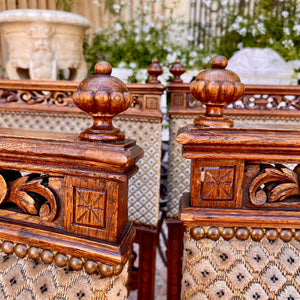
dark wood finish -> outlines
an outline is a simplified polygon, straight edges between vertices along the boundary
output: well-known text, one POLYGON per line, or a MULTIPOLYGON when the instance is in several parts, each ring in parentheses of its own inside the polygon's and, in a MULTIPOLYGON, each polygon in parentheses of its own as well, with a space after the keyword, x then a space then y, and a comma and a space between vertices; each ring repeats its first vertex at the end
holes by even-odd
POLYGON ((240 98, 240 97, 244 91, 244 85, 240 82, 240 78, 233 72, 225 69, 227 65, 227 59, 223 56, 217 56, 212 59, 211 63, 212 69, 206 70, 199 73, 196 78, 191 84, 190 89, 194 97, 207 107, 206 108, 205 115, 199 117, 194 120, 194 124, 211 127, 232 127, 234 123, 223 115, 223 111, 224 107, 240 98))
MULTIPOLYGON (((208 106, 213 106, 224 98, 219 92, 221 84, 212 86, 207 100, 204 92, 206 85, 196 87, 197 82, 190 85, 195 89, 194 95, 206 105, 206 113, 201 118, 201 122, 197 122, 182 129, 178 132, 177 142, 183 145, 183 158, 192 159, 191 193, 186 193, 182 198, 179 219, 183 222, 183 226, 188 227, 192 238, 198 240, 206 238, 216 241, 221 237, 228 241, 234 237, 240 240, 246 240, 250 238, 259 242, 264 236, 271 241, 281 239, 285 242, 289 242, 292 238, 299 239, 300 219, 300 204, 299 166, 291 168, 285 164, 294 163, 299 163, 300 159, 299 145, 300 131, 288 126, 254 126, 250 128, 231 128, 229 122, 224 126, 222 111, 213 107, 213 112, 221 116, 215 123, 210 122, 213 117, 211 109, 207 109, 206 101, 211 100, 208 106), (200 97, 203 92, 204 100, 200 97)), ((283 87, 272 89, 267 87, 259 93, 273 95, 273 91, 278 91, 279 97, 271 96, 279 101, 286 101, 285 110, 275 113, 270 108, 270 115, 287 117, 300 115, 298 111, 289 112, 294 108, 298 109, 298 103, 300 91, 299 87, 291 87, 285 91, 283 87), (295 96, 293 103, 279 96, 291 94, 295 96)), ((189 105, 188 94, 177 88, 173 99, 173 115, 181 114, 192 109, 189 105)), ((214 70, 199 73, 198 78, 208 79, 212 82, 216 80, 226 82, 226 78, 220 78, 219 73, 214 70)), ((258 109, 267 105, 263 97, 254 103, 253 115, 261 116, 263 112, 258 109)), ((240 99, 243 105, 245 115, 248 107, 246 93, 250 91, 246 86, 245 94, 240 99)), ((224 88, 223 95, 233 92, 229 85, 224 88)), ((232 111, 239 106, 234 103, 232 111)), ((201 109, 196 110, 197 115, 201 109)))
POLYGON ((184 232, 182 222, 181 220, 168 218, 166 222, 168 229, 167 257, 167 300, 181 300, 181 291, 182 269, 182 264, 183 242, 183 234, 184 232))
POLYGON ((141 226, 136 226, 136 240, 139 245, 139 260, 137 284, 138 290, 138 300, 148 300, 154 299, 155 285, 155 273, 156 251, 157 240, 159 237, 159 233, 157 228, 152 228, 141 226))
MULTIPOLYGON (((38 112, 53 114, 62 113, 75 114, 84 114, 81 110, 76 107, 72 99, 72 95, 77 89, 79 82, 61 81, 43 81, 21 80, 12 80, 0 79, 0 109, 7 111, 38 112)), ((112 146, 116 151, 113 156, 108 153, 109 147, 105 148, 105 143, 101 156, 106 156, 107 162, 114 171, 109 174, 102 172, 103 166, 102 162, 94 161, 95 155, 102 150, 97 147, 89 150, 92 161, 88 166, 86 165, 70 175, 74 175, 76 177, 71 176, 65 181, 68 188, 65 193, 72 197, 78 195, 78 191, 82 191, 85 196, 97 197, 98 196, 104 197, 105 192, 100 190, 95 190, 92 183, 88 183, 88 178, 95 176, 99 177, 98 181, 105 189, 113 185, 115 192, 119 191, 120 203, 119 209, 125 209, 125 188, 127 182, 126 175, 130 176, 135 172, 135 168, 127 172, 121 165, 117 166, 115 163, 115 159, 121 163, 120 158, 125 165, 130 163, 124 152, 139 156, 132 147, 131 141, 126 141, 124 145, 116 144, 112 146), (71 183, 78 183, 77 190, 71 190, 71 183), (124 155, 118 156, 116 152, 120 150, 124 155), (123 169, 124 175, 116 171, 123 169), (80 179, 79 175, 84 177, 80 179)), ((160 106, 161 96, 164 88, 157 79, 161 72, 161 68, 155 61, 153 66, 149 69, 149 74, 155 81, 151 80, 146 84, 141 84, 135 83, 125 85, 132 96, 133 100, 131 106, 125 111, 119 114, 117 118, 137 121, 145 119, 156 122, 161 121, 162 117, 160 110, 160 106)), ((99 222, 92 218, 95 223, 93 227, 83 226, 87 216, 77 222, 78 224, 72 224, 73 215, 69 215, 64 221, 59 215, 56 220, 62 228, 65 221, 65 226, 72 232, 85 233, 92 239, 98 239, 99 235, 108 236, 104 229, 99 226, 99 222)), ((145 288, 154 291, 155 261, 154 255, 154 261, 146 263, 152 265, 151 275, 148 283, 144 281, 140 286, 150 286, 145 288)), ((83 158, 83 154, 78 137, 73 138, 79 142, 73 149, 74 155, 83 158)), ((67 166, 60 167, 61 161, 56 160, 53 164, 57 169, 62 169, 67 166)), ((64 206, 72 211, 77 212, 75 207, 64 202, 64 206)), ((121 225, 116 231, 111 231, 113 236, 117 236, 121 229, 121 225)), ((28 216, 27 219, 33 225, 35 216, 28 216)), ((34 166, 30 166, 30 172, 36 172, 39 170, 34 166)), ((141 281, 145 276, 139 271, 137 277, 141 281)), ((85 159, 79 159, 77 165, 85 164, 85 159)), ((77 210, 78 217, 84 211, 84 207, 77 210)), ((56 193, 60 193, 60 197, 63 197, 64 193, 57 189, 56 193)), ((13 212, 9 212, 10 216, 14 214, 14 218, 20 217, 13 212)), ((132 239, 133 235, 131 235, 131 239, 127 238, 129 244, 132 239)), ((119 211, 120 216, 124 214, 124 211, 119 211)), ((76 197, 78 204, 83 204, 76 197)), ((6 163, 9 169, 12 166, 8 163, 6 163)), ((60 150, 53 147, 52 151, 60 150)), ((158 235, 157 229, 152 230, 158 235)), ((20 170, 24 167, 20 163, 20 170)), ((124 245, 120 252, 124 252, 124 245)), ((101 257, 102 261, 105 256, 104 254, 101 257)), ((44 160, 39 164, 44 165, 44 160)), ((120 224, 125 222, 120 219, 120 224)), ((149 293, 154 297, 154 292, 149 293)), ((49 163, 53 160, 49 157, 49 163)), ((63 152, 59 155, 66 155, 63 152)), ((52 176, 51 181, 55 180, 52 176)), ((114 206, 110 204, 111 209, 114 206)), ((44 134, 42 138, 46 138, 44 134)))
POLYGON ((148 83, 154 84, 158 84, 161 82, 158 80, 158 76, 162 74, 163 74, 163 70, 161 66, 158 62, 158 59, 153 59, 153 61, 151 65, 149 66, 147 70, 150 76, 150 80, 149 78, 148 83))
MULTIPOLYGON (((135 164, 143 155, 143 150, 135 144, 134 140, 123 140, 112 143, 109 137, 110 129, 105 132, 107 139, 105 143, 101 137, 93 142, 81 140, 76 134, 30 131, 11 129, 0 129, 0 177, 1 193, 0 198, 0 238, 5 241, 3 248, 8 254, 14 252, 20 257, 25 257, 27 247, 40 248, 36 251, 32 250, 29 255, 35 256, 35 253, 45 253, 40 257, 49 264, 53 261, 59 266, 64 266, 69 260, 69 266, 75 270, 79 270, 84 267, 90 273, 96 272, 98 266, 101 275, 110 276, 121 271, 129 256, 135 233, 132 223, 128 221, 128 180, 137 170, 135 164), (22 176, 22 171, 30 174, 22 176), (18 242, 22 245, 13 245, 18 242)), ((93 82, 94 94, 106 87, 101 78, 97 77, 93 82)), ((81 107, 86 108, 91 104, 89 95, 81 95, 79 102, 81 107)), ((103 107, 98 110, 92 112, 100 114, 103 107)), ((103 63, 100 67, 107 67, 108 63, 103 63)))

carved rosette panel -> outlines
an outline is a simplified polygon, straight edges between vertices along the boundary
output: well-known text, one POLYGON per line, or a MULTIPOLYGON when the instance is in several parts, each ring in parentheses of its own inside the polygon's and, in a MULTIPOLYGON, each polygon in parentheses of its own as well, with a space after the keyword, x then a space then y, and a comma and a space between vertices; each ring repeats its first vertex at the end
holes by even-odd
POLYGON ((299 170, 297 165, 293 170, 282 164, 271 165, 261 164, 263 165, 252 164, 246 165, 245 182, 245 186, 247 186, 248 199, 251 204, 255 206, 268 206, 272 205, 273 207, 282 205, 286 206, 295 205, 295 201, 300 203, 299 170), (279 202, 284 202, 284 204, 279 204, 279 202))
POLYGON ((50 176, 45 175, 31 174, 23 177, 18 171, 12 171, 0 170, 0 205, 6 204, 6 206, 13 203, 15 205, 25 213, 32 215, 38 215, 44 221, 52 221, 57 217, 58 207, 56 197, 53 191, 48 185, 50 176))
POLYGON ((202 185, 202 200, 232 200, 233 196, 234 171, 234 167, 219 167, 221 168, 215 167, 217 168, 206 168, 202 171, 204 176, 204 179, 202 185))
POLYGON ((79 225, 95 227, 104 228, 106 224, 106 214, 105 216, 106 208, 106 191, 97 191, 79 188, 75 188, 75 210, 74 223, 79 225))
POLYGON ((242 181, 243 165, 239 162, 237 163, 233 161, 219 161, 212 164, 208 161, 199 160, 199 161, 192 162, 192 176, 193 182, 191 185, 191 204, 195 207, 199 206, 206 207, 240 207, 241 203, 240 202, 241 185, 242 181))

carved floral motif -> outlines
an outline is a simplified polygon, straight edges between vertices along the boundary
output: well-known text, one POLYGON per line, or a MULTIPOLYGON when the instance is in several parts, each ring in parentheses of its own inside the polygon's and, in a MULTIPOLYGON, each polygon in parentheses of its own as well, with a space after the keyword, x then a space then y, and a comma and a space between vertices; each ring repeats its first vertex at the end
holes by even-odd
POLYGON ((49 176, 44 175, 42 176, 35 174, 31 174, 23 177, 19 172, 13 171, 0 171, 0 205, 7 203, 13 203, 17 206, 24 212, 31 215, 39 215, 42 220, 47 221, 52 221, 55 219, 57 212, 57 202, 54 193, 48 186, 49 176))
MULTIPOLYGON (((291 196, 296 196, 300 194, 299 180, 299 176, 297 173, 297 168, 292 170, 283 165, 279 164, 274 166, 270 165, 261 165, 261 171, 252 180, 249 187, 249 196, 251 203, 257 206, 263 205, 267 202, 271 203, 274 202, 279 202, 284 200, 291 196)), ((247 165, 247 173, 255 173, 259 169, 259 165, 247 165)))

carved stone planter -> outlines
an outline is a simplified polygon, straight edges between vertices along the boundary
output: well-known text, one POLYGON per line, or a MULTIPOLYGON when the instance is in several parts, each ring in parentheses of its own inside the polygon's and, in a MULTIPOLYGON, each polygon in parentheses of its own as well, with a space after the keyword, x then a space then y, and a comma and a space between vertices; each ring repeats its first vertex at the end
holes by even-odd
POLYGON ((59 11, 26 9, 26 10, 17 9, 0 12, 1 47, 2 53, 2 66, 5 70, 6 76, 11 79, 56 80, 60 74, 64 79, 77 80, 82 80, 86 75, 86 64, 83 54, 83 48, 84 32, 89 26, 88 20, 76 14, 59 11))

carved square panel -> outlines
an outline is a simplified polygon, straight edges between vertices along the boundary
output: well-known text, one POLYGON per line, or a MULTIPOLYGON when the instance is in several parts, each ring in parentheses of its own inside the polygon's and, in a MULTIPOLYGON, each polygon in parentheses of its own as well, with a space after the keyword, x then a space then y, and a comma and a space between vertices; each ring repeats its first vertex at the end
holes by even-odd
POLYGON ((105 228, 106 196, 106 192, 90 190, 88 189, 74 187, 74 194, 75 199, 74 200, 75 205, 74 216, 74 220, 73 218, 75 224, 93 227, 100 228, 105 228))
POLYGON ((233 191, 235 167, 210 167, 202 169, 204 179, 202 185, 202 200, 233 200, 233 191))
POLYGON ((222 160, 216 160, 212 161, 204 160, 192 160, 192 176, 193 182, 191 185, 191 205, 197 207, 201 206, 204 207, 241 207, 242 199, 242 189, 241 187, 243 176, 244 163, 242 161, 222 160))

